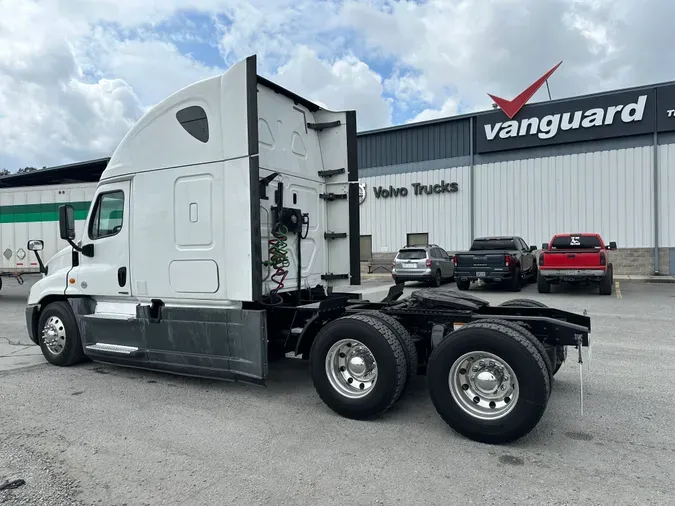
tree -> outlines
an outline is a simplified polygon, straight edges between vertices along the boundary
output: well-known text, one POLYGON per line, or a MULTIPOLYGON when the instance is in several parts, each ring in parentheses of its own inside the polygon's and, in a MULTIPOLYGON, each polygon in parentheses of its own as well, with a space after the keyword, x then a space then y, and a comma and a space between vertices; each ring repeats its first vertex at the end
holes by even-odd
POLYGON ((25 168, 20 168, 17 170, 17 174, 26 173, 32 172, 38 170, 37 168, 33 167, 23 167, 25 168))
POLYGON ((3 169, 5 168, 1 169, 0 170, 0 176, 5 176, 10 175, 10 171, 7 169, 3 169))

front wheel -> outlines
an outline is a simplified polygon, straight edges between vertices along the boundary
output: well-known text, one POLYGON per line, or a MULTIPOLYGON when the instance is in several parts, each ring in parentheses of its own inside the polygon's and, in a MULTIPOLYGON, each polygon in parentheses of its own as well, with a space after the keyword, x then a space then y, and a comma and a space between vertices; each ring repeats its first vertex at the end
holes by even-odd
POLYGON ((366 314, 356 314, 336 319, 325 326, 319 331, 312 345, 310 356, 310 370, 314 386, 319 396, 330 409, 345 417, 355 419, 368 419, 385 412, 399 399, 407 379, 407 363, 405 353, 398 338, 385 322, 366 314))
POLYGON ((437 411, 449 426, 461 434, 473 440, 491 444, 507 443, 521 438, 532 430, 543 416, 550 393, 550 376, 543 358, 529 339, 516 330, 496 323, 480 322, 468 325, 450 333, 434 350, 429 359, 427 371, 430 396, 437 411))
POLYGON ((69 366, 81 362, 85 359, 78 327, 69 304, 64 301, 58 301, 47 305, 40 315, 37 335, 42 352, 48 362, 60 366, 69 366))

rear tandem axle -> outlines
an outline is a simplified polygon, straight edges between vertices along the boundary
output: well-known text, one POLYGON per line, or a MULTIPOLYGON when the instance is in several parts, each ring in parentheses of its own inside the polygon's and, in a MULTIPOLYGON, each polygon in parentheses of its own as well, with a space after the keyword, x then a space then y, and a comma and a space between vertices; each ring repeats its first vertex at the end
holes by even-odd
MULTIPOLYGON (((401 301, 403 286, 393 286, 383 302, 349 300, 348 294, 335 294, 308 306, 277 308, 295 311, 291 331, 287 333, 284 347, 309 360, 313 383, 320 397, 332 410, 347 418, 366 419, 382 414, 400 398, 411 376, 426 373, 431 400, 439 414, 454 430, 474 440, 495 444, 513 441, 529 433, 543 416, 551 391, 553 377, 565 360, 568 346, 589 347, 590 317, 550 308, 536 301, 517 298, 495 307, 483 300, 457 291, 439 292, 421 289, 401 301), (311 316, 303 318, 302 311, 311 307, 311 316)), ((270 318, 278 311, 271 309, 270 318)))

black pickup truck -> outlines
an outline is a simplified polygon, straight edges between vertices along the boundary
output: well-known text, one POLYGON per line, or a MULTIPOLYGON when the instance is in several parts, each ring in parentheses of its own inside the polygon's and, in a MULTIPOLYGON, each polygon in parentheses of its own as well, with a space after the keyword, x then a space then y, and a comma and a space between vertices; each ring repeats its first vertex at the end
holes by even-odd
POLYGON ((511 236, 513 237, 483 237, 474 239, 470 251, 456 253, 453 259, 455 267, 455 276, 458 289, 467 290, 473 281, 481 280, 487 283, 507 283, 509 288, 513 291, 520 291, 523 281, 536 282, 538 273, 537 261, 534 252, 537 246, 528 246, 521 237, 511 236))

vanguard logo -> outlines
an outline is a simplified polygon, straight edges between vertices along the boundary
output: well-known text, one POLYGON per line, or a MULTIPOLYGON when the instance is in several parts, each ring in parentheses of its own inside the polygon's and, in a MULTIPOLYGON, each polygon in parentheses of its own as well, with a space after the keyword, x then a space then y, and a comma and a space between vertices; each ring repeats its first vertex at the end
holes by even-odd
POLYGON ((575 130, 581 128, 590 128, 608 125, 612 125, 618 116, 623 123, 637 122, 642 120, 648 95, 641 95, 635 102, 626 104, 614 105, 604 108, 593 108, 588 110, 562 113, 547 115, 540 119, 536 117, 528 118, 518 121, 513 120, 484 125, 485 133, 487 140, 493 140, 498 136, 503 139, 530 135, 536 135, 541 139, 550 139, 561 131, 575 130))

